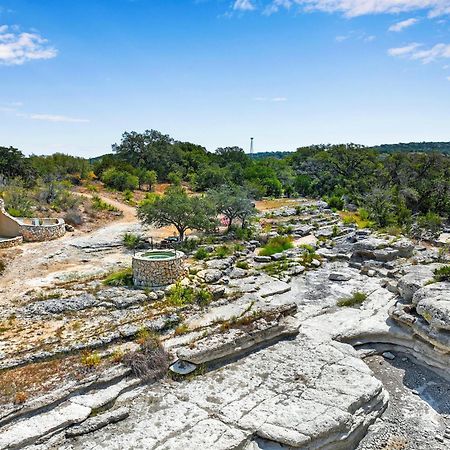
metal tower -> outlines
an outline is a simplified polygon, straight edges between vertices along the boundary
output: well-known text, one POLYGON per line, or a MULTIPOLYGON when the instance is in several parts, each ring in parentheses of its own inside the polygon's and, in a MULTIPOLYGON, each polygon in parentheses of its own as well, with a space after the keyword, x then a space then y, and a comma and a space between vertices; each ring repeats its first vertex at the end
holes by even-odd
POLYGON ((249 138, 251 139, 250 148, 250 154, 252 155, 254 150, 253 143, 254 138, 253 137, 249 138))

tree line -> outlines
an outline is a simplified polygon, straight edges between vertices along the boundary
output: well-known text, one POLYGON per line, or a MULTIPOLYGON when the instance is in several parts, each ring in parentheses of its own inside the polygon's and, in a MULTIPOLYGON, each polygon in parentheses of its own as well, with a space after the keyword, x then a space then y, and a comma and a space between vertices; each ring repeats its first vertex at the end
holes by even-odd
POLYGON ((185 185, 195 192, 209 192, 224 186, 233 189, 238 186, 247 198, 306 196, 325 199, 334 209, 359 209, 378 227, 396 226, 410 227, 415 223, 442 223, 450 218, 450 156, 441 152, 411 152, 405 151, 381 152, 377 149, 354 144, 332 145, 321 145, 301 147, 291 154, 253 158, 238 147, 222 147, 211 153, 198 144, 177 141, 168 135, 155 130, 141 132, 124 132, 120 142, 112 145, 112 153, 92 160, 61 154, 25 157, 20 151, 11 147, 0 147, 0 176, 4 180, 21 178, 25 184, 31 184, 37 180, 68 180, 75 185, 88 178, 101 180, 106 186, 121 191, 140 189, 151 191, 157 182, 167 182, 176 186, 185 185))

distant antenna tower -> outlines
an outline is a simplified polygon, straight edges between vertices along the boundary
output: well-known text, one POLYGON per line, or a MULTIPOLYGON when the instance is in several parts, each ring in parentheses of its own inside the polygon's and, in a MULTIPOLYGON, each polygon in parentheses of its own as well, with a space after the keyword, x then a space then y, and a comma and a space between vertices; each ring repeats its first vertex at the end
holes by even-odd
POLYGON ((253 137, 249 138, 251 139, 250 148, 250 154, 253 155, 254 150, 253 143, 254 139, 253 137))

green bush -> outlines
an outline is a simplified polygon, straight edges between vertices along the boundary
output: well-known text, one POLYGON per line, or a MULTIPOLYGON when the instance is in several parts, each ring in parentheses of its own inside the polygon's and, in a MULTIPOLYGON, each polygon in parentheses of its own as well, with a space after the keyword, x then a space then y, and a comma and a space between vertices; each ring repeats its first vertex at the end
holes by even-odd
POLYGON ((327 202, 329 207, 338 210, 342 210, 344 206, 344 202, 342 198, 336 195, 334 195, 325 200, 327 202))
POLYGON ((213 298, 212 293, 205 289, 199 289, 195 294, 195 301, 199 306, 204 307, 208 305, 212 300, 213 298))
POLYGON ((195 289, 189 286, 183 286, 181 282, 177 282, 169 291, 166 297, 167 303, 172 306, 181 307, 195 303, 203 307, 207 305, 211 302, 212 298, 212 294, 205 289, 195 289))
POLYGON ((342 298, 337 301, 337 305, 341 307, 349 307, 357 305, 359 305, 364 302, 367 298, 367 294, 363 292, 355 291, 352 295, 351 297, 342 298))
POLYGON ((133 280, 132 269, 131 268, 123 270, 111 274, 102 282, 108 286, 112 286, 116 287, 123 286, 133 286, 133 280))
POLYGON ((447 281, 445 282, 450 282, 450 265, 446 265, 434 271, 434 280, 438 282, 442 282, 447 281))
POLYGON ((142 240, 140 236, 136 234, 130 233, 125 233, 123 237, 123 243, 125 247, 131 250, 137 248, 140 244, 142 240))
POLYGON ((233 253, 231 249, 227 246, 225 245, 221 245, 223 246, 220 246, 215 249, 214 256, 217 258, 222 259, 229 256, 233 253))
POLYGON ((207 250, 203 247, 202 247, 198 249, 194 255, 194 259, 199 260, 203 260, 207 258, 209 254, 207 250))
POLYGON ((104 171, 102 175, 101 179, 105 185, 113 189, 120 190, 118 191, 134 190, 138 188, 139 182, 138 177, 126 171, 122 171, 115 168, 116 167, 111 167, 104 171))
POLYGON ((441 217, 437 214, 433 212, 429 212, 425 215, 419 217, 417 222, 420 228, 427 230, 434 234, 438 233, 442 225, 442 221, 441 217))
POLYGON ((236 263, 236 267, 242 269, 247 270, 249 269, 249 265, 248 262, 244 261, 239 261, 236 263))
POLYGON ((92 207, 96 210, 100 210, 113 212, 117 212, 120 210, 114 206, 108 203, 101 199, 98 195, 94 195, 91 200, 92 204, 92 207))
POLYGON ((277 253, 280 253, 286 250, 294 247, 291 237, 281 236, 277 236, 277 237, 270 239, 266 245, 260 250, 259 254, 262 256, 271 256, 277 253))
POLYGON ((168 292, 166 298, 168 304, 172 306, 182 307, 186 305, 191 304, 195 301, 194 290, 192 287, 182 285, 181 282, 177 282, 168 292))

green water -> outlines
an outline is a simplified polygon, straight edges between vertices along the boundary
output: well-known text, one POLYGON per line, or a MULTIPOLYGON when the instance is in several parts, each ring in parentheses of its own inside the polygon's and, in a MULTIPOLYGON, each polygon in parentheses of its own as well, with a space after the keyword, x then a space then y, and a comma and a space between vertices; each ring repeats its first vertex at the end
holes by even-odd
POLYGON ((150 252, 143 253, 141 256, 147 259, 154 260, 161 260, 173 258, 176 256, 175 252, 171 251, 148 251, 150 252))

